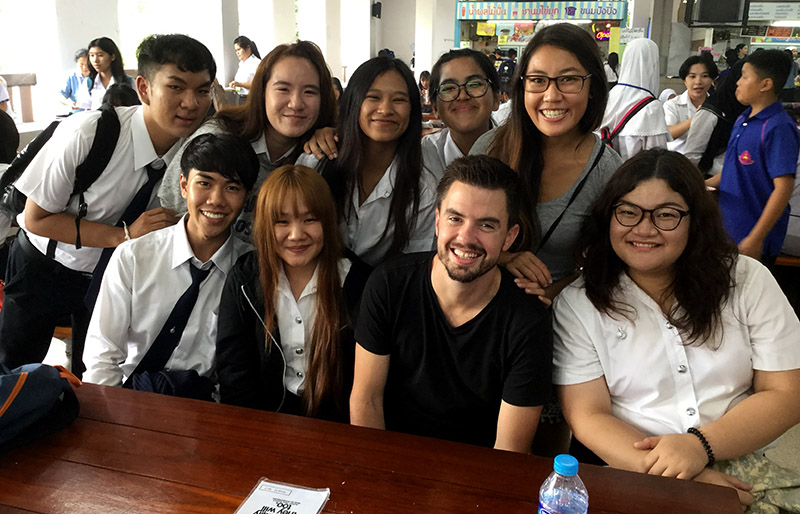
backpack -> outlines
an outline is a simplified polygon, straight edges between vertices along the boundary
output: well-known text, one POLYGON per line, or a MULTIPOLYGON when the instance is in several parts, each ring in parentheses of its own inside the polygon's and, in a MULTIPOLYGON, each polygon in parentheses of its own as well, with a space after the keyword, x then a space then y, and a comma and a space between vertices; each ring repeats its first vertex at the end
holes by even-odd
POLYGON ((607 127, 602 127, 600 130, 600 134, 602 142, 613 149, 612 140, 620 133, 627 123, 647 105, 657 98, 650 96, 644 98, 634 105, 624 116, 613 130, 609 131, 607 127))
MULTIPOLYGON (((112 106, 104 105, 99 110, 101 114, 97 124, 95 135, 92 145, 83 163, 77 166, 74 185, 71 196, 79 195, 79 213, 76 217, 76 226, 79 226, 80 219, 86 215, 88 207, 84 200, 84 193, 97 179, 109 163, 114 152, 120 131, 120 124, 116 111, 112 106)), ((28 144, 12 162, 0 179, 0 190, 3 194, 0 198, 0 208, 13 218, 24 210, 27 197, 13 185, 33 159, 50 139, 61 120, 55 120, 41 133, 28 144)), ((80 232, 77 233, 76 248, 80 248, 80 232)))
POLYGON ((80 381, 71 373, 61 366, 52 366, 41 364, 27 364, 12 370, 0 363, 0 452, 22 445, 66 427, 76 419, 79 413, 79 403, 73 388, 81 385, 80 381))

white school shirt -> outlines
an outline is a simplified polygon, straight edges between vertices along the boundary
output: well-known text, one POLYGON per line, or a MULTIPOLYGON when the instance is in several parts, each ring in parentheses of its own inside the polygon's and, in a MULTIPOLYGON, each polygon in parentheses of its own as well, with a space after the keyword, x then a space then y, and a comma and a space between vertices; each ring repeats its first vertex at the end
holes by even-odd
MULTIPOLYGON (((306 342, 311 340, 317 311, 317 287, 319 266, 317 266, 311 278, 300 295, 299 299, 295 300, 287 277, 282 266, 275 299, 277 323, 280 336, 280 343, 286 362, 286 367, 284 375, 284 382, 286 389, 298 396, 302 395, 308 362, 308 353, 306 349, 306 342)), ((342 286, 352 264, 350 260, 342 258, 338 262, 338 269, 342 286)))
MULTIPOLYGON (((255 75, 257 68, 261 61, 260 59, 253 54, 251 54, 245 61, 239 61, 238 69, 234 77, 234 81, 242 83, 243 82, 251 82, 255 75)), ((240 86, 238 93, 244 96, 249 95, 250 90, 240 86)))
POLYGON ((98 74, 92 84, 91 90, 86 86, 86 82, 84 81, 79 89, 78 95, 76 95, 76 103, 79 108, 86 110, 97 110, 102 104, 102 100, 107 90, 111 85, 115 84, 115 80, 113 76, 109 80, 108 86, 104 86, 99 78, 99 74, 98 74))
MULTIPOLYGON (((670 126, 674 125, 695 117, 698 109, 694 105, 688 95, 688 90, 683 93, 665 102, 663 106, 666 124, 670 126)), ((687 130, 682 136, 667 142, 667 149, 681 153, 685 152, 687 138, 689 131, 687 130)))
POLYGON ((753 370, 780 371, 800 368, 800 322, 769 271, 756 260, 739 255, 735 269, 736 286, 722 311, 724 341, 716 351, 707 346, 686 345, 677 329, 667 321, 657 304, 625 274, 621 276, 618 297, 634 308, 637 314, 634 322, 621 317, 617 320, 597 311, 586 296, 581 279, 564 289, 554 301, 554 383, 560 385, 579 384, 604 376, 610 394, 612 415, 650 436, 686 432, 689 427, 699 427, 718 419, 752 393, 753 370))
POLYGON ((439 132, 425 136, 422 140, 421 145, 424 165, 433 174, 437 181, 441 179, 447 165, 457 158, 463 157, 464 155, 453 140, 448 128, 444 128, 439 132))
MULTIPOLYGON (((694 116, 684 144, 683 153, 693 164, 698 165, 709 143, 712 133, 715 128, 719 118, 712 111, 705 109, 698 109, 694 116)), ((725 151, 722 151, 719 155, 715 156, 712 166, 708 173, 712 175, 720 174, 724 163, 725 151)))
MULTIPOLYGON (((22 192, 44 210, 54 213, 65 213, 75 217, 78 211, 79 196, 71 196, 74 185, 76 167, 83 163, 93 143, 100 111, 89 111, 74 114, 62 121, 47 144, 35 157, 15 185, 22 192)), ((154 148, 145 124, 141 106, 115 108, 120 124, 120 135, 109 164, 84 194, 89 210, 84 220, 114 226, 138 191, 147 181, 146 166, 159 158, 154 148)), ((55 260, 66 267, 79 272, 92 273, 103 249, 83 246, 79 250, 72 244, 58 243, 55 253, 55 260)), ((49 239, 35 234, 26 229, 24 212, 17 216, 18 223, 27 233, 33 245, 45 255, 49 239)), ((183 140, 178 140, 160 159, 168 166, 183 140)), ((155 191, 159 188, 157 183, 148 208, 159 206, 155 191)))
POLYGON ((166 365, 166 369, 195 370, 202 376, 209 376, 213 368, 216 344, 217 320, 221 293, 228 273, 238 258, 253 248, 232 235, 205 264, 200 262, 193 254, 186 232, 187 215, 177 224, 121 244, 114 252, 104 275, 87 334, 84 358, 87 368, 84 381, 106 385, 119 385, 130 376, 155 340, 178 300, 191 285, 190 264, 202 269, 213 268, 201 284, 198 298, 179 343, 166 365))

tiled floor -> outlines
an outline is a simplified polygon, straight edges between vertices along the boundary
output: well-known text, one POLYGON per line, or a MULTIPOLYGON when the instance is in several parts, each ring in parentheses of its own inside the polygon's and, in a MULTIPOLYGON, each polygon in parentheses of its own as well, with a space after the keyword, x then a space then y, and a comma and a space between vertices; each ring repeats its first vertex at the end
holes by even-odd
MULTIPOLYGON (((767 451, 767 456, 782 466, 800 471, 800 425, 797 425, 785 433, 778 441, 776 447, 767 451)), ((67 346, 64 341, 54 338, 45 361, 45 362, 52 365, 60 364, 69 367, 69 358, 67 354, 67 346)))

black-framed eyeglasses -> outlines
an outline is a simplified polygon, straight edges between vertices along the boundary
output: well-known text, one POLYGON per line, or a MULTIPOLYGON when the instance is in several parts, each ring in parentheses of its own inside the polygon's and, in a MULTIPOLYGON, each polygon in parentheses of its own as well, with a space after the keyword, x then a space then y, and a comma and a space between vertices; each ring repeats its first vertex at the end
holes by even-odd
POLYGON ((627 227, 633 227, 638 225, 642 220, 645 214, 649 214, 651 223, 658 229, 664 231, 668 231, 675 230, 679 225, 682 219, 691 213, 689 211, 685 211, 670 207, 662 207, 650 210, 642 208, 633 204, 624 203, 619 203, 614 206, 614 217, 620 225, 627 227))
POLYGON ((556 77, 550 77, 542 75, 524 75, 519 78, 523 81, 524 87, 526 92, 539 93, 545 92, 549 87, 551 82, 555 83, 558 90, 563 93, 572 94, 581 92, 584 86, 585 81, 592 75, 588 74, 584 76, 578 75, 564 75, 556 77))
POLYGON ((436 97, 446 102, 450 102, 456 100, 460 93, 460 89, 464 89, 465 93, 472 98, 479 98, 485 95, 489 89, 490 83, 486 78, 475 77, 462 84, 458 84, 455 82, 445 82, 439 85, 435 92, 436 97))

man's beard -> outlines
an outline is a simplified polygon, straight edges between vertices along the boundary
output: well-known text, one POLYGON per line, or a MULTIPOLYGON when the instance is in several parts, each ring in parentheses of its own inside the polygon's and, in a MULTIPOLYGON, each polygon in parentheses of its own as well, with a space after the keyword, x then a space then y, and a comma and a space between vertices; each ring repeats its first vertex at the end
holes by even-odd
POLYGON ((463 250, 484 255, 484 260, 476 267, 468 269, 462 268, 451 259, 451 248, 448 244, 443 250, 441 249, 437 251, 437 255, 440 261, 446 270, 450 279, 463 283, 469 283, 482 276, 493 269, 497 264, 499 257, 494 259, 487 259, 485 250, 481 247, 476 245, 467 245, 455 247, 456 249, 463 250))

